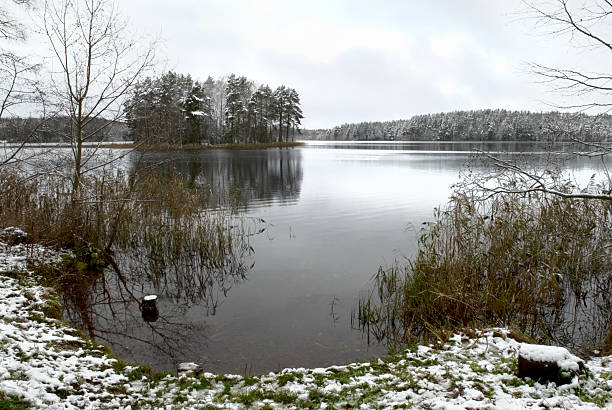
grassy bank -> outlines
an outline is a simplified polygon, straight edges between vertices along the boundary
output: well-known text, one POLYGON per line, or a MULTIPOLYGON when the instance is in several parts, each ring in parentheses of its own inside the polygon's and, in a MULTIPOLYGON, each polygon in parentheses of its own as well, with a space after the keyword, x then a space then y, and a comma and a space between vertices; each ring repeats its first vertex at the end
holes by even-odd
POLYGON ((57 294, 40 283, 48 283, 39 275, 47 269, 32 269, 41 264, 60 263, 63 259, 58 253, 37 245, 10 245, 0 240, 0 408, 153 408, 235 409, 370 408, 406 408, 425 409, 449 407, 472 408, 533 408, 537 407, 591 409, 612 406, 612 357, 592 358, 586 362, 587 372, 568 385, 542 384, 517 377, 517 354, 520 344, 504 329, 458 332, 435 346, 415 346, 391 356, 364 363, 355 363, 313 369, 297 368, 256 376, 204 373, 196 374, 153 373, 147 366, 127 363, 113 356, 107 348, 92 341, 61 321, 61 308, 57 294))
POLYGON ((200 374, 177 375, 169 373, 154 374, 147 366, 130 365, 114 357, 106 348, 87 339, 48 313, 48 306, 56 301, 52 291, 37 284, 37 277, 25 268, 23 255, 27 252, 34 257, 43 249, 11 247, 1 243, 0 260, 5 275, 0 280, 0 408, 162 408, 239 409, 243 408, 272 409, 299 408, 411 408, 422 409, 449 406, 484 408, 490 406, 507 407, 598 408, 612 405, 612 357, 590 359, 586 365, 589 372, 565 386, 543 385, 516 377, 516 356, 519 344, 502 329, 457 334, 437 346, 417 346, 392 356, 369 362, 310 369, 299 368, 255 376, 200 374))
POLYGON ((303 146, 305 143, 292 141, 290 142, 280 142, 258 143, 233 143, 209 145, 195 144, 182 144, 178 145, 165 143, 161 144, 114 144, 110 143, 102 145, 102 148, 123 149, 152 150, 195 150, 218 149, 231 149, 235 150, 256 149, 283 148, 290 148, 303 146))

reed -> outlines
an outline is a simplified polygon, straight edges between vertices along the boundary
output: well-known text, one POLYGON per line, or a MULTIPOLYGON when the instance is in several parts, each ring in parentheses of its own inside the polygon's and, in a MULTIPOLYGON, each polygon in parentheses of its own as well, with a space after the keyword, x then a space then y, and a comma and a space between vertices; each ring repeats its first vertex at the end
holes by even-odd
POLYGON ((235 255, 244 253, 248 248, 248 241, 235 222, 231 223, 228 213, 222 210, 207 210, 208 193, 186 183, 178 172, 160 174, 152 170, 129 174, 121 172, 105 172, 83 178, 81 191, 76 201, 72 193, 72 185, 69 181, 51 174, 36 178, 28 178, 7 169, 0 171, 0 226, 18 226, 29 233, 29 241, 55 246, 59 248, 71 248, 86 261, 92 260, 91 253, 111 264, 115 251, 125 252, 129 250, 146 256, 151 264, 168 263, 179 260, 186 253, 204 269, 218 269, 236 261, 235 255))
POLYGON ((389 267, 381 267, 375 277, 373 291, 360 301, 352 319, 365 331, 380 340, 385 339, 391 344, 405 343, 415 338, 441 338, 445 332, 473 326, 501 326, 514 328, 540 341, 554 342, 584 350, 592 349, 602 342, 607 332, 612 304, 612 245, 610 241, 612 229, 612 204, 604 201, 569 200, 537 194, 496 196, 480 202, 464 193, 457 193, 445 209, 436 211, 435 221, 422 231, 416 256, 406 264, 397 263, 389 267))

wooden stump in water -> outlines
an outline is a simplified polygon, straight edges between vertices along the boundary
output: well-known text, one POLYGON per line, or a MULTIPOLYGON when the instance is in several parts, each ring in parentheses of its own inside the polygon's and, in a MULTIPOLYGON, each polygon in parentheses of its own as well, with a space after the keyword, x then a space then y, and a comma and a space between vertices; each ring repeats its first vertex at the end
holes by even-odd
POLYGON ((141 309, 142 317, 145 321, 150 322, 154 322, 158 320, 159 316, 159 312, 156 303, 157 299, 157 295, 149 295, 144 297, 141 305, 141 309))

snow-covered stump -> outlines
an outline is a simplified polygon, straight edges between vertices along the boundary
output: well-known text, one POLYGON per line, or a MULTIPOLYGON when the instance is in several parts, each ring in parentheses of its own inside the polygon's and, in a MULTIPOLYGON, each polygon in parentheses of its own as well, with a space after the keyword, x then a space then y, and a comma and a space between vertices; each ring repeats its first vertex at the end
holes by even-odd
POLYGON ((8 227, 0 230, 0 240, 11 246, 12 246, 24 243, 27 241, 27 233, 20 229, 15 227, 8 227))
POLYGON ((192 362, 184 362, 177 365, 177 371, 178 375, 186 374, 185 375, 192 373, 195 377, 199 376, 203 371, 203 370, 202 366, 192 362))
POLYGON ((144 297, 141 305, 141 309, 142 317, 145 321, 150 322, 154 322, 158 320, 159 316, 159 312, 156 304, 157 300, 157 295, 149 295, 144 297))
POLYGON ((571 382, 573 377, 584 371, 584 361, 578 357, 572 354, 566 349, 562 347, 529 344, 523 343, 520 348, 518 358, 518 373, 519 377, 524 378, 528 377, 533 380, 538 381, 551 381, 557 384, 566 384, 571 382))

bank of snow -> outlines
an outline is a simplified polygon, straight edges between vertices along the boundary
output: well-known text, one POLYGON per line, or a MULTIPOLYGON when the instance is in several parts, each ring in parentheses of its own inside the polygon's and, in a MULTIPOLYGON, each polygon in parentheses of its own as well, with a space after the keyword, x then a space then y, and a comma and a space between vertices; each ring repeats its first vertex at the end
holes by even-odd
POLYGON ((153 375, 144 368, 127 365, 111 356, 101 347, 80 337, 77 332, 59 321, 44 315, 53 299, 48 289, 38 286, 25 269, 26 257, 50 258, 51 254, 39 247, 8 246, 0 241, 0 270, 7 271, 21 269, 22 273, 12 277, 0 276, 0 400, 18 398, 37 408, 125 408, 130 407, 159 408, 403 408, 569 408, 586 409, 604 407, 612 408, 612 357, 592 358, 585 363, 587 374, 574 379, 570 385, 558 386, 552 383, 544 385, 516 378, 517 354, 521 344, 506 336, 506 332, 498 329, 478 332, 476 336, 455 335, 440 349, 422 346, 390 358, 383 358, 372 362, 313 369, 289 369, 256 377, 204 374, 200 376, 153 375))

